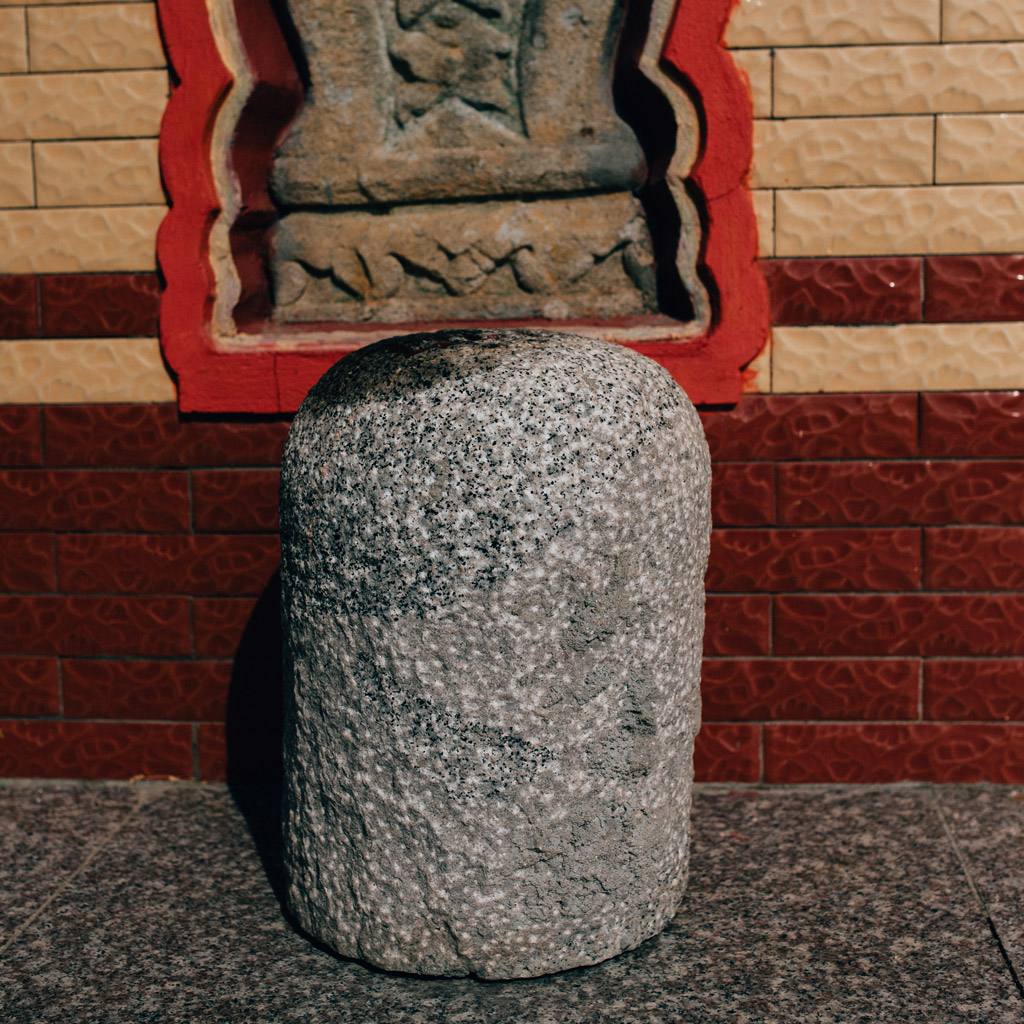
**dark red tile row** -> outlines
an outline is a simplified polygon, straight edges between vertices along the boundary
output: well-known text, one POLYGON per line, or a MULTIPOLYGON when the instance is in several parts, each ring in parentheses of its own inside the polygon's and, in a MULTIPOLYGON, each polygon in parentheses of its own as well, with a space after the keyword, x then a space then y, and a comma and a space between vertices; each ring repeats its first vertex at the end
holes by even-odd
POLYGON ((196 656, 202 658, 234 658, 258 603, 253 599, 197 598, 193 603, 192 609, 196 656))
POLYGON ((1014 659, 991 661, 971 659, 955 661, 928 661, 924 663, 924 718, 937 720, 1024 721, 1024 660, 1014 659))
POLYGON ((694 757, 695 780, 699 782, 758 782, 761 778, 761 727, 757 725, 714 723, 709 722, 702 725, 695 742, 694 757))
POLYGON ((719 462, 712 464, 712 490, 711 501, 713 522, 717 526, 754 526, 775 523, 774 466, 769 463, 719 462))
POLYGON ((770 299, 771 321, 774 325, 865 324, 918 322, 922 318, 921 257, 869 257, 863 258, 775 259, 762 261, 761 265, 768 284, 770 299))
POLYGON ((931 256, 924 260, 925 299, 924 319, 929 322, 1009 321, 1024 319, 1024 254, 1000 255, 931 256))
POLYGON ((225 418, 218 419, 182 416, 173 405, 76 405, 43 407, 42 414, 46 465, 54 467, 129 467, 278 466, 289 425, 288 420, 251 417, 225 418))
POLYGON ((925 543, 924 586, 930 590, 1024 590, 1024 526, 1006 527, 957 527, 929 528, 924 531, 925 543))
POLYGON ((785 595, 773 598, 774 653, 785 656, 896 656, 915 655, 940 657, 1024 655, 1024 595, 937 594, 845 595, 785 595))
POLYGON ((192 726, 187 724, 90 722, 16 721, 0 721, 3 741, 0 745, 0 776, 11 777, 113 779, 171 777, 189 779, 193 777, 192 726))
POLYGON ((711 554, 705 585, 709 592, 757 592, 899 590, 916 589, 921 581, 920 534, 916 529, 881 529, 776 530, 715 530, 712 535, 711 554))
POLYGON ((832 720, 865 720, 917 719, 918 715, 919 661, 884 659, 865 661, 808 659, 709 660, 704 661, 702 673, 702 713, 705 721, 832 720))
POLYGON ((0 406, 0 466, 11 467, 35 466, 42 464, 42 449, 40 427, 40 410, 34 406, 9 406, 0 406))
POLYGON ((89 660, 63 659, 62 674, 65 717, 73 719, 141 719, 206 721, 223 721, 226 715, 232 672, 232 661, 191 661, 89 660))
POLYGON ((102 273, 98 274, 25 275, 0 277, 0 339, 142 336, 157 335, 159 328, 160 283, 156 273, 102 273))
POLYGON ((35 716, 58 715, 60 710, 58 662, 52 658, 0 657, 0 716, 35 716))
POLYGON ((1004 524, 1024 523, 1024 459, 1010 461, 923 461, 807 463, 783 463, 777 467, 778 523, 800 526, 888 525, 899 526, 977 523, 1004 524))
POLYGON ((917 394, 783 395, 748 395, 732 409, 701 412, 713 462, 730 461, 775 461, 795 459, 902 458, 915 456, 918 451, 918 421, 917 394))
POLYGON ((54 590, 53 554, 53 541, 50 534, 34 533, 0 533, 0 592, 31 593, 50 591, 54 590))
MULTIPOLYGON (((65 593, 177 594, 242 596, 261 594, 279 564, 280 548, 278 536, 199 535, 109 535, 69 534, 56 537, 58 589, 65 593)), ((0 567, 2 563, 3 537, 0 533, 0 567)))
POLYGON ((12 531, 39 530, 90 530, 103 531, 136 530, 148 532, 183 532, 189 529, 189 487, 187 473, 174 471, 46 470, 0 470, 0 530, 12 531))
POLYGON ((275 470, 198 470, 192 473, 192 487, 195 530, 203 532, 269 532, 278 530, 278 510, 279 472, 275 470))
POLYGON ((706 599, 705 612, 704 653, 708 655, 743 656, 770 654, 771 650, 771 597, 756 595, 721 595, 709 594, 706 599))
POLYGON ((103 655, 178 656, 191 654, 188 598, 98 597, 39 595, 20 597, 0 596, 0 654, 23 655, 103 655))
POLYGON ((902 781, 1024 783, 1024 725, 920 723, 916 724, 764 725, 764 779, 772 783, 881 783, 902 781))
POLYGON ((1024 393, 1017 390, 955 393, 925 393, 921 395, 921 454, 927 457, 950 458, 995 457, 1024 457, 1024 393))

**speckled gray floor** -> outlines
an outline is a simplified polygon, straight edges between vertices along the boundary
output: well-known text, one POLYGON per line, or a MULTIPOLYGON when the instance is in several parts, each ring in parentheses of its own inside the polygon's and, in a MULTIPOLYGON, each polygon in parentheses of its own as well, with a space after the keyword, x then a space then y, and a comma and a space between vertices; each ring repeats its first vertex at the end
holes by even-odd
POLYGON ((1017 980, 1024 967, 1024 792, 994 787, 733 790, 698 786, 694 806, 693 875, 682 911, 666 932, 637 950, 595 967, 519 982, 442 981, 389 975, 338 959, 309 942, 284 918, 279 904, 273 800, 256 790, 231 795, 225 787, 176 784, 19 783, 0 785, 0 1019, 6 1024, 191 1022, 414 1024, 418 1022, 576 1024, 754 1024, 1002 1023, 1024 1021, 1024 1000, 1017 980))

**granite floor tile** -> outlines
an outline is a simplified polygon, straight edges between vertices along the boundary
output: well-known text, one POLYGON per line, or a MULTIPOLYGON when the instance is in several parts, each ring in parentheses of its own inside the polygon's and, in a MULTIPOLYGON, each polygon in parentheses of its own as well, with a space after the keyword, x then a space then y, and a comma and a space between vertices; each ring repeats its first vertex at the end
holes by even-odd
POLYGON ((71 879, 51 906, 25 929, 0 970, 0 1001, 6 1022, 190 1022, 414 1024, 418 1022, 544 1024, 895 1024, 901 1022, 1001 1024, 1020 1021, 1023 1004, 928 795, 918 789, 699 789, 695 799, 692 879, 682 910, 668 930, 636 950, 597 966, 538 979, 504 983, 412 978, 387 974, 333 956, 295 932, 275 898, 274 801, 257 792, 241 794, 242 815, 224 787, 180 785, 156 790, 90 864, 71 879))

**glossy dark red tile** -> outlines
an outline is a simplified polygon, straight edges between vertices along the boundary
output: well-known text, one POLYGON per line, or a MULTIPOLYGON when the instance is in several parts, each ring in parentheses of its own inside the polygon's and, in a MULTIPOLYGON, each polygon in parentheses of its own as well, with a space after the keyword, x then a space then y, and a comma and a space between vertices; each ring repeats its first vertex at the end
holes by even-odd
POLYGON ((918 431, 917 396, 912 394, 851 394, 821 395, 747 395, 731 410, 701 412, 713 461, 780 460, 818 458, 903 458, 916 455, 918 431))
POLYGON ((774 653, 781 655, 833 656, 885 656, 920 655, 930 656, 1009 655, 1024 654, 1024 595, 938 594, 784 596, 774 598, 774 653))
POLYGON ((86 530, 93 531, 136 530, 146 532, 181 532, 189 529, 189 502, 187 473, 156 471, 141 472, 92 470, 7 470, 0 472, 0 530, 86 530))
POLYGON ((198 598, 193 601, 193 624, 196 657, 205 658, 234 658, 238 652, 240 644, 256 608, 256 601, 250 599, 198 598))
POLYGON ((64 659, 62 663, 64 715, 72 719, 142 719, 204 721, 223 721, 227 711, 232 669, 231 661, 152 661, 146 660, 64 659))
POLYGON ((279 472, 272 470, 204 470, 192 472, 194 523, 196 531, 209 532, 276 532, 278 528, 278 504, 279 472))
POLYGON ((924 715, 926 719, 949 720, 1002 721, 1024 721, 1024 660, 1014 659, 991 661, 980 659, 925 662, 924 681, 924 715))
POLYGON ((180 594, 240 596, 261 594, 279 565, 280 547, 277 536, 202 535, 198 536, 164 535, 117 535, 59 534, 56 541, 59 588, 68 593, 180 594))
POLYGON ((881 659, 866 661, 809 659, 789 660, 782 659, 726 660, 709 659, 704 662, 702 674, 702 713, 705 721, 824 720, 848 720, 911 719, 918 718, 919 661, 910 659, 881 659))
POLYGON ((1024 460, 969 462, 964 461, 872 462, 780 464, 777 469, 777 497, 779 524, 810 526, 873 525, 931 525, 977 523, 1008 524, 1024 522, 1024 460))
POLYGON ((115 779, 142 778, 193 778, 191 726, 156 723, 15 721, 0 721, 4 740, 0 747, 0 776, 11 777, 115 779))
POLYGON ((931 527, 925 530, 925 588, 935 590, 1024 590, 1024 526, 1010 527, 979 527, 931 527))
POLYGON ((993 782, 997 783, 1024 783, 1024 725, 915 724, 765 725, 764 730, 765 781, 772 783, 883 783, 905 781, 928 781, 946 783, 993 782))
POLYGON ((954 393, 926 393, 921 395, 921 451, 924 456, 961 458, 982 457, 1001 457, 1020 458, 1024 453, 1024 394, 1020 390, 954 393))
POLYGON ((58 715, 60 711, 59 678, 57 660, 50 658, 0 657, 0 716, 35 716, 58 715))
POLYGON ((704 723, 696 738, 694 756, 695 782, 757 782, 761 779, 760 726, 745 724, 704 723))
POLYGON ((769 287, 772 325, 866 324, 918 322, 922 317, 921 257, 868 257, 856 258, 771 259, 760 262, 769 287))
POLYGON ((47 274, 40 277, 42 336, 48 338, 149 336, 158 334, 160 286, 156 273, 47 274))
POLYGON ((284 418, 182 416, 173 405, 122 405, 76 405, 43 407, 43 422, 47 465, 64 467, 127 467, 278 466, 289 425, 284 418))
POLYGON ((1024 255, 1000 255, 971 255, 927 256, 924 261, 925 298, 924 319, 930 322, 962 322, 1024 320, 1024 276, 1024 255))
POLYGON ((715 526, 730 525, 735 526, 766 525, 774 522, 774 466, 769 463, 737 463, 712 463, 712 518, 715 526))
POLYGON ((0 405, 0 466, 11 467, 37 466, 41 464, 42 452, 39 409, 34 406, 0 405))
POLYGON ((722 530, 713 531, 706 585, 708 592, 781 592, 804 591, 895 590, 917 589, 920 581, 920 532, 915 529, 722 530))
POLYGON ((727 596, 723 595, 707 595, 705 612, 704 653, 708 655, 754 655, 770 653, 770 598, 766 596, 752 595, 727 596))
POLYGON ((47 533, 0 533, 0 590, 15 593, 34 593, 50 591, 54 588, 53 555, 53 537, 47 533))
POLYGON ((39 338, 39 314, 37 298, 37 281, 35 275, 9 275, 0 277, 0 339, 6 340, 39 338))
POLYGON ((44 655, 49 654, 170 656, 191 654, 188 603, 186 598, 96 597, 43 595, 39 596, 0 597, 0 654, 25 655, 44 655))
POLYGON ((226 726, 222 723, 203 723, 198 726, 197 737, 198 778, 205 782, 227 782, 227 749, 226 726))

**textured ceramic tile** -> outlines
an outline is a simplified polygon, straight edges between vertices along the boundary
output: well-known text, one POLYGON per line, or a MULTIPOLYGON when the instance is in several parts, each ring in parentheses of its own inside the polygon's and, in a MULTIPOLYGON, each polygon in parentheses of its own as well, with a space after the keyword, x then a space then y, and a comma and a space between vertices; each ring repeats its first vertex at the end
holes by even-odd
POLYGON ((921 451, 924 456, 961 458, 980 457, 1019 457, 1024 450, 1024 393, 1016 390, 967 393, 926 394, 921 397, 921 451))
POLYGON ((839 659, 770 659, 740 660, 706 659, 702 671, 702 717, 705 722, 747 720, 862 720, 869 721, 918 718, 919 661, 910 659, 843 660, 839 659))
POLYGON ((19 466, 21 467, 41 465, 42 451, 39 418, 39 412, 36 408, 12 405, 0 405, 0 466, 9 467, 19 466))
POLYGON ((924 259, 924 279, 925 293, 924 320, 934 322, 958 322, 1024 320, 1024 255, 1001 255, 929 256, 924 259))
POLYGON ((68 206, 161 204, 165 202, 158 166, 157 139, 133 139, 127 140, 83 141, 38 143, 35 147, 37 204, 44 207, 68 206))
POLYGON ((926 589, 964 591, 1024 590, 1024 527, 952 527, 925 529, 924 585, 926 589))
POLYGON ((773 330, 773 388, 779 392, 905 391, 912 390, 932 391, 1010 388, 1019 385, 1024 377, 1024 323, 989 323, 981 324, 921 324, 884 327, 781 327, 773 330))
POLYGON ((0 339, 34 338, 39 336, 38 286, 36 277, 32 275, 15 275, 11 276, 0 276, 0 339))
POLYGON ((62 663, 62 685, 65 716, 69 718, 96 719, 142 719, 200 721, 223 721, 228 708, 233 665, 231 661, 156 661, 91 659, 64 659, 62 663))
POLYGON ((0 234, 7 239, 7 245, 0 254, 0 274, 59 273, 81 271, 146 271, 155 269, 155 235, 166 212, 164 206, 90 207, 0 211, 0 234))
POLYGON ((16 8, 0 11, 0 74, 10 74, 28 71, 24 9, 16 8))
POLYGON ((921 321, 921 257, 847 257, 762 260, 760 265, 768 283, 771 305, 771 321, 775 326, 829 324, 901 323, 921 321))
POLYGON ((731 16, 724 39, 729 47, 833 45, 837 44, 934 42, 939 40, 939 0, 917 0, 912 4, 893 0, 760 0, 740 0, 731 16))
POLYGON ((959 113, 1024 110, 1024 90, 1020 89, 1024 71, 1024 44, 973 44, 815 48, 780 50, 775 53, 773 111, 775 117, 830 116, 884 114, 959 113))
POLYGON ((17 592, 28 593, 52 591, 54 587, 52 568, 52 557, 53 537, 48 533, 0 533, 0 592, 17 592))
POLYGON ((156 273, 123 274, 90 274, 44 275, 40 277, 41 335, 51 339, 77 337, 85 338, 154 336, 158 333, 160 284, 156 273))
POLYGON ((989 661, 978 659, 937 661, 930 660, 924 663, 924 716, 929 719, 948 720, 1000 721, 1024 721, 1024 661, 1017 659, 1002 659, 989 661))
POLYGON ((162 359, 158 340, 153 338, 137 339, 48 340, 44 341, 9 341, 0 345, 0 402, 20 403, 125 402, 166 402, 175 400, 176 390, 162 359))
POLYGON ((776 192, 775 223, 776 255, 785 256, 884 255, 889 254, 1014 252, 1021 246, 1020 224, 1024 222, 1024 185, 961 185, 907 188, 808 189, 776 192))
POLYGON ((752 188, 784 188, 931 184, 933 164, 933 120, 927 117, 853 118, 796 118, 777 121, 757 120, 754 124, 754 162, 750 183, 752 188))
POLYGON ((168 98, 168 77, 166 71, 125 71, 13 75, 0 78, 0 139, 7 140, 127 137, 154 137, 158 135, 160 122, 168 98))
POLYGON ((1 143, 0 148, 0 208, 31 207, 34 203, 32 157, 30 143, 1 143))
POLYGON ((748 80, 752 99, 754 117, 763 118, 772 116, 772 55, 770 49, 733 51, 731 55, 734 62, 748 80))
POLYGON ((276 531, 278 527, 278 506, 279 472, 275 470, 200 470, 192 473, 192 482, 195 530, 205 532, 259 532, 276 531))
POLYGON ((60 685, 58 664, 55 658, 0 657, 0 716, 43 716, 60 714, 60 685))
POLYGON ((714 462, 712 468, 712 518, 716 526, 730 525, 739 526, 764 525, 774 523, 774 469, 769 463, 746 463, 742 462, 724 463, 714 462))
POLYGON ((942 0, 942 12, 943 18, 942 33, 944 41, 1005 40, 1024 40, 1024 2, 1020 0, 942 0))
POLYGON ((198 598, 192 602, 193 626, 196 656, 202 658, 234 658, 257 607, 257 602, 248 598, 198 598))
POLYGON ((694 758, 695 782, 758 782, 761 778, 761 731, 759 726, 745 724, 704 722, 695 741, 694 758))
POLYGON ((1012 183, 1024 181, 1024 115, 1012 114, 988 114, 984 115, 944 115, 937 118, 935 177, 936 183, 1012 183))
POLYGON ((32 72, 56 72, 84 70, 161 68, 166 64, 157 24, 155 6, 149 3, 110 3, 95 7, 41 7, 28 9, 28 29, 32 72))
POLYGON ((762 595, 724 595, 712 594, 707 597, 705 611, 704 651, 706 655, 729 655, 746 656, 768 654, 771 649, 770 631, 771 627, 770 598, 762 595))
POLYGON ((750 194, 756 221, 758 236, 758 255, 764 257, 771 257, 775 252, 774 229, 774 199, 775 193, 771 190, 753 190, 750 194))

